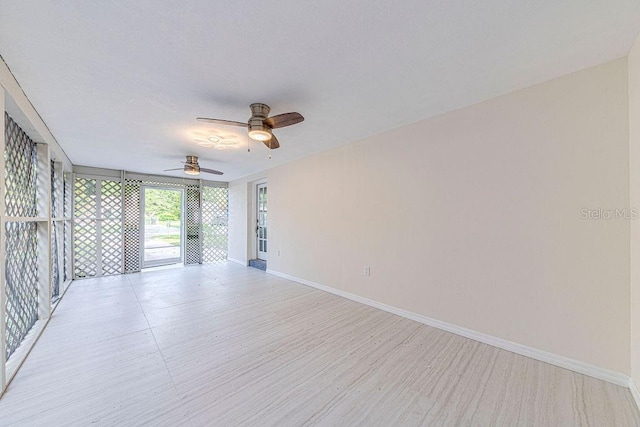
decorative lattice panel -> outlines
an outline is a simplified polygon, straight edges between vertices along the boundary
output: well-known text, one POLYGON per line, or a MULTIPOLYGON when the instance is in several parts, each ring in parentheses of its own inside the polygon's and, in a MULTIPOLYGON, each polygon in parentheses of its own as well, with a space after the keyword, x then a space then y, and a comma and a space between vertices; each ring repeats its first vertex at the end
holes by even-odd
POLYGON ((52 298, 57 298, 60 293, 60 279, 61 277, 59 269, 59 262, 58 239, 58 230, 60 226, 57 221, 52 221, 51 238, 51 277, 52 281, 51 285, 52 293, 52 298))
POLYGON ((6 189, 5 200, 7 216, 20 217, 37 217, 36 190, 37 146, 16 123, 5 112, 5 171, 6 189))
POLYGON ((37 226, 35 222, 8 222, 5 227, 6 237, 6 337, 6 354, 7 360, 23 340, 38 318, 38 298, 37 285, 38 281, 37 258, 37 226))
POLYGON ((97 233, 96 226, 97 210, 96 179, 76 178, 75 183, 74 210, 74 277, 79 278, 95 276, 97 273, 97 233))
MULTIPOLYGON (((60 292, 60 279, 61 277, 59 269, 58 233, 58 229, 60 226, 56 221, 52 221, 51 236, 51 277, 52 281, 51 285, 52 297, 54 299, 58 297, 60 292)), ((54 218, 61 216, 62 206, 59 195, 60 186, 58 174, 56 172, 55 161, 50 161, 51 183, 51 216, 54 218)))
POLYGON ((141 182, 136 180, 126 180, 124 194, 124 230, 125 272, 128 273, 140 271, 141 267, 140 246, 141 203, 141 182))
POLYGON ((72 201, 73 197, 72 178, 71 174, 65 173, 63 176, 63 197, 64 201, 63 216, 66 218, 70 218, 72 215, 72 201))
POLYGON ((64 240, 64 262, 63 266, 64 272, 64 280, 67 281, 73 279, 72 262, 73 247, 72 236, 72 221, 65 221, 64 224, 63 238, 64 240))
POLYGON ((61 218, 63 215, 63 196, 63 187, 62 178, 57 170, 55 161, 51 161, 51 216, 54 218, 61 218))
POLYGON ((200 248, 200 193, 199 186, 190 185, 185 187, 186 193, 186 202, 185 206, 186 216, 186 232, 185 255, 185 264, 197 264, 202 262, 200 248))
POLYGON ((204 187, 202 189, 202 208, 201 206, 203 242, 202 253, 202 262, 212 262, 226 260, 228 246, 227 242, 228 230, 228 188, 204 187))
MULTIPOLYGON (((64 223, 63 237, 64 247, 63 267, 64 273, 64 281, 71 280, 73 275, 71 266, 73 249, 72 238, 72 222, 68 220, 64 223)), ((72 175, 66 172, 63 176, 64 181, 63 188, 63 193, 64 203, 63 214, 65 218, 70 218, 71 216, 73 192, 72 183, 72 175)))
POLYGON ((164 187, 185 188, 185 184, 183 184, 172 182, 151 181, 143 181, 142 184, 146 186, 163 187, 164 187))
POLYGON ((120 181, 101 180, 101 214, 102 220, 100 224, 101 232, 101 257, 102 275, 120 274, 122 271, 122 187, 120 181))

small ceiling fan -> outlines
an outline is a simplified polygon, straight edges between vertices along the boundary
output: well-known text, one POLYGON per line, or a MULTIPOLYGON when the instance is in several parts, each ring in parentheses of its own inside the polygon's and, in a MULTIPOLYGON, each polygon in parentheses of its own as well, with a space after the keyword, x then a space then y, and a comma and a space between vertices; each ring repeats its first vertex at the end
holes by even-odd
POLYGON ((185 173, 191 175, 198 175, 202 172, 207 173, 218 175, 223 175, 223 172, 211 169, 205 168, 201 168, 198 163, 198 157, 196 156, 186 155, 186 162, 181 162, 185 165, 180 168, 167 169, 164 171, 169 171, 184 170, 185 173))
POLYGON ((254 103, 249 106, 252 114, 247 123, 242 122, 208 118, 197 118, 198 121, 217 124, 246 127, 248 128, 248 134, 250 138, 263 142, 268 148, 273 149, 279 148, 279 141, 272 132, 272 129, 280 128, 296 124, 303 121, 304 117, 300 114, 296 112, 291 112, 269 117, 270 108, 268 105, 260 103, 254 103))

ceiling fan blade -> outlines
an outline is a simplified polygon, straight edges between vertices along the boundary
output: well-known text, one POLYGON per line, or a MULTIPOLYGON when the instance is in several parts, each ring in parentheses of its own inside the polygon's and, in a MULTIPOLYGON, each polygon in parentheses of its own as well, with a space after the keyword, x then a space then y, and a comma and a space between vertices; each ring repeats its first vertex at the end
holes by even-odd
POLYGON ((278 128, 284 127, 296 124, 303 121, 304 117, 300 114, 296 112, 291 112, 273 116, 268 118, 263 122, 273 129, 278 128))
POLYGON ((264 145, 271 149, 276 149, 280 147, 279 141, 278 140, 275 135, 272 134, 272 135, 271 139, 266 141, 261 141, 265 144, 264 145))
POLYGON ((196 119, 199 121, 208 123, 225 125, 234 126, 248 127, 248 124, 246 123, 234 121, 225 120, 209 118, 204 118, 200 117, 196 119))
POLYGON ((200 171, 203 172, 218 175, 223 175, 223 172, 206 168, 202 168, 201 166, 200 171))
POLYGON ((178 168, 170 169, 163 170, 166 171, 171 171, 180 170, 184 170, 184 168, 182 167, 178 168))

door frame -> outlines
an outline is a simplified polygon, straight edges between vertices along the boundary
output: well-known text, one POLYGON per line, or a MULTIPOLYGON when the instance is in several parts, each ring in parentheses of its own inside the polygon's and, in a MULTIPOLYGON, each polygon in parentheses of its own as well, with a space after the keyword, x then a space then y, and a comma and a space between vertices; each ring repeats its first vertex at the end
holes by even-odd
POLYGON ((140 263, 141 269, 157 267, 167 265, 185 263, 185 212, 186 194, 184 188, 152 184, 152 185, 142 184, 140 188, 140 247, 139 251, 140 255, 140 263), (145 199, 146 189, 153 189, 177 191, 181 193, 180 222, 180 257, 177 259, 168 259, 155 261, 145 261, 145 199))
MULTIPOLYGON (((254 218, 255 224, 254 234, 255 234, 254 242, 255 246, 255 253, 256 259, 267 261, 268 251, 263 251, 262 253, 265 254, 261 256, 261 251, 259 249, 259 217, 258 219, 259 211, 259 189, 262 187, 268 190, 268 186, 266 181, 262 182, 257 182, 255 185, 255 214, 254 218)), ((263 239, 266 242, 268 242, 268 236, 263 239)), ((268 191, 267 193, 267 209, 268 207, 268 191)), ((267 229, 268 227, 268 216, 267 218, 267 229)))
POLYGON ((245 246, 247 260, 256 259, 257 257, 257 239, 255 227, 256 227, 257 211, 257 186, 260 184, 267 184, 267 177, 247 182, 246 187, 247 200, 246 221, 247 230, 246 239, 246 248, 245 246))

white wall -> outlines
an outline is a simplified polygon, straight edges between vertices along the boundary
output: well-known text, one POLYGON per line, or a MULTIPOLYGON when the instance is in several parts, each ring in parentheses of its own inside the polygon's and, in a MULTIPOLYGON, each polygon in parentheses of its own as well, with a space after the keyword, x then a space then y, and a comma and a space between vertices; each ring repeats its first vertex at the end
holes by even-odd
POLYGON ((229 192, 229 216, 228 239, 228 258, 233 261, 247 265, 247 259, 246 255, 247 251, 247 185, 246 181, 237 181, 229 184, 228 190, 229 192))
MULTIPOLYGON (((630 175, 630 205, 640 209, 640 37, 636 42, 628 57, 629 71, 629 131, 630 175)), ((631 338, 630 342, 631 362, 631 375, 637 385, 640 385, 640 220, 631 221, 630 230, 630 248, 631 270, 630 284, 631 298, 631 338)))
MULTIPOLYGON (((310 157, 270 170, 267 174, 269 189, 269 269, 309 280, 443 321, 623 373, 629 374, 630 319, 629 311, 629 222, 625 220, 581 220, 581 209, 612 209, 629 207, 628 112, 627 59, 620 59, 310 157), (361 275, 365 264, 371 267, 371 277, 361 275)), ((230 185, 230 197, 241 191, 245 180, 230 185)))
POLYGON ((258 173, 233 182, 229 183, 229 231, 228 258, 232 261, 247 265, 249 259, 255 259, 255 241, 253 229, 255 226, 255 217, 254 206, 255 195, 254 190, 256 182, 265 182, 265 173, 258 173))

